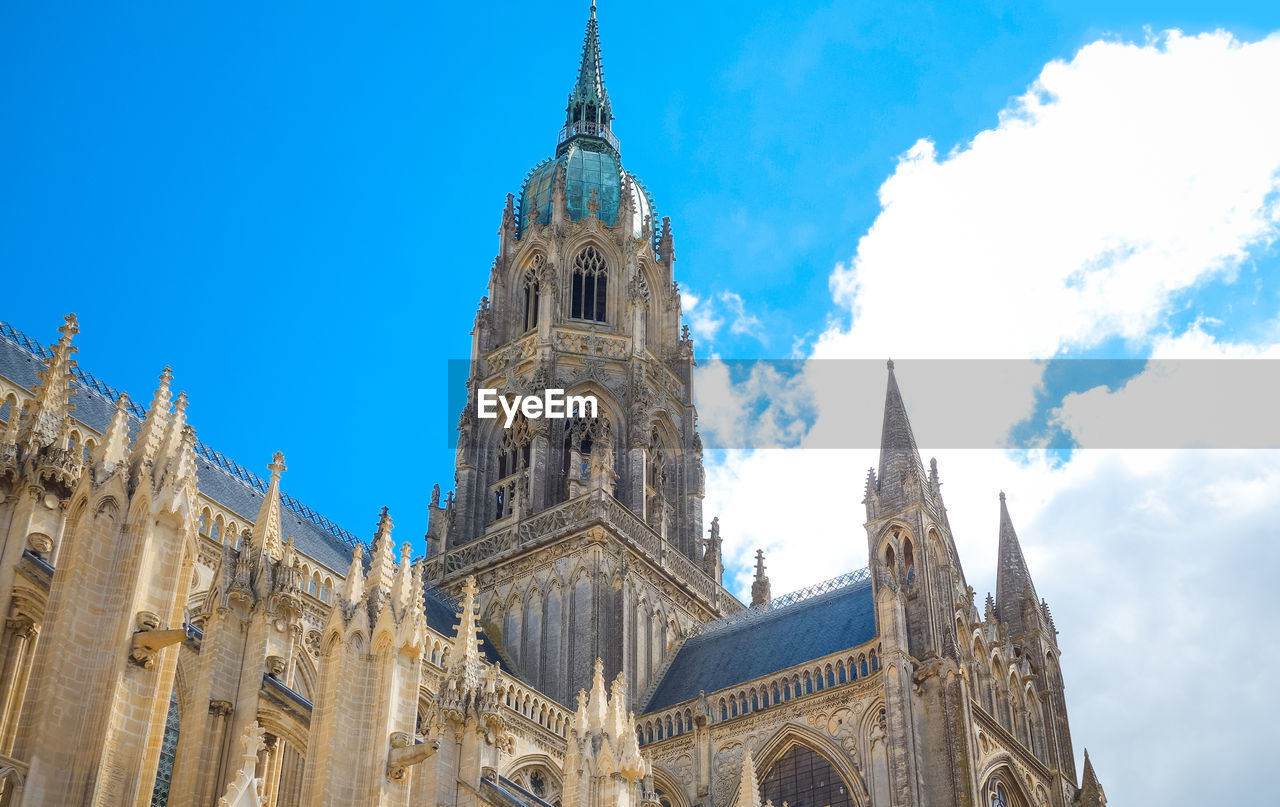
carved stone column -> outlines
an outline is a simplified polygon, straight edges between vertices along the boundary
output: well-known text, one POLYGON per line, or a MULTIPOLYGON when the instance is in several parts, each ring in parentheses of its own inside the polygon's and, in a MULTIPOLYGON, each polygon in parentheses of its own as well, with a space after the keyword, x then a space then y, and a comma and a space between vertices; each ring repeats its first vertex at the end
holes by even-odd
POLYGON ((217 791, 225 778, 227 757, 227 730, 233 707, 230 702, 223 700, 210 700, 208 709, 213 718, 209 729, 210 742, 208 747, 218 749, 218 759, 205 761, 209 771, 215 772, 213 776, 207 776, 202 803, 215 804, 220 795, 217 791))
POLYGON ((265 799, 265 807, 275 807, 279 785, 279 778, 281 762, 281 742, 277 736, 267 733, 264 737, 264 747, 260 757, 260 769, 263 773, 263 795, 265 799))
POLYGON ((24 701, 31 657, 31 650, 39 630, 31 617, 19 615, 5 621, 5 645, 7 649, 3 667, 0 671, 0 753, 7 755, 12 754, 21 709, 24 701))

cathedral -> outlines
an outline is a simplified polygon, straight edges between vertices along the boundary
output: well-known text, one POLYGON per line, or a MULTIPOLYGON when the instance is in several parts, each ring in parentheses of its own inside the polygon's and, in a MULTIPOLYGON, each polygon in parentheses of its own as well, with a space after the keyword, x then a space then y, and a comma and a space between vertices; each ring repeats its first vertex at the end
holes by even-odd
POLYGON ((370 538, 357 537, 284 492, 285 458, 277 452, 260 476, 198 440, 166 367, 146 406, 101 381, 77 364, 73 314, 48 346, 0 322, 0 807, 340 807, 1100 807, 1107 802, 1087 756, 1077 779, 1054 619, 1034 585, 1003 493, 998 501, 997 591, 978 604, 956 553, 935 463, 922 461, 890 361, 879 460, 863 486, 868 567, 775 598, 759 552, 749 606, 724 587, 721 525, 703 514, 704 477, 693 395, 694 345, 681 317, 671 222, 658 216, 644 184, 622 164, 592 3, 578 72, 552 156, 535 166, 502 211, 498 250, 472 329, 468 404, 459 418, 454 489, 430 494, 425 551, 416 555, 383 508, 370 538), (527 396, 552 388, 596 398, 598 412, 570 411, 564 419, 517 417, 509 424, 476 416, 477 390, 527 396))

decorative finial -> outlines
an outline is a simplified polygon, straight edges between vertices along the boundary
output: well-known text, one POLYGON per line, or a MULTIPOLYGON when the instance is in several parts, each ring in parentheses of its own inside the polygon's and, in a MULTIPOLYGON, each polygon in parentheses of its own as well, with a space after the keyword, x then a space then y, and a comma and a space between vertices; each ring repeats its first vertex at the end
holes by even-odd
POLYGON ((273 481, 278 481, 280 474, 287 470, 284 461, 284 456, 283 452, 278 451, 273 454, 272 463, 267 467, 271 472, 271 477, 273 481))
POLYGON ((999 493, 999 499, 1002 504, 1006 501, 1006 495, 1005 493, 1002 489, 999 493))
POLYGON ((886 364, 887 364, 887 369, 892 372, 895 368, 895 364, 893 360, 889 359, 886 364))

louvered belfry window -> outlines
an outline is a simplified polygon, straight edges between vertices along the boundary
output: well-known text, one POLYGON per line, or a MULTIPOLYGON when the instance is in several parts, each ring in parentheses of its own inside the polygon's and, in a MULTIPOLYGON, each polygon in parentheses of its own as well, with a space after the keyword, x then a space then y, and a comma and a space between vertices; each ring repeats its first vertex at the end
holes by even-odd
POLYGON ((571 302, 571 318, 599 322, 606 322, 607 279, 607 266, 603 257, 596 248, 589 246, 581 251, 574 260, 572 277, 571 302))

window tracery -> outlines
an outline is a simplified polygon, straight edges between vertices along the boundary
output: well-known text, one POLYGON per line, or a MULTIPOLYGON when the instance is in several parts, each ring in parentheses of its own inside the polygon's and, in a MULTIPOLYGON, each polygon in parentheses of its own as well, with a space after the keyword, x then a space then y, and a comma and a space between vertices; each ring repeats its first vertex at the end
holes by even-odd
POLYGON ((604 258, 594 246, 587 246, 575 257, 571 279, 571 318, 597 322, 605 322, 608 278, 607 265, 604 258))
POLYGON ((492 519, 497 520, 513 515, 516 497, 524 493, 523 485, 527 484, 526 471, 530 464, 532 436, 529 426, 523 416, 518 416, 509 428, 503 430, 497 458, 497 480, 491 487, 492 519))
POLYGON ((795 744, 775 762, 761 781, 761 798, 779 806, 785 802, 793 807, 853 807, 853 798, 841 776, 823 756, 809 748, 795 744))
POLYGON ((545 255, 539 254, 534 257, 531 267, 524 273, 522 286, 523 308, 523 323, 522 332, 527 332, 537 327, 541 292, 541 278, 546 262, 545 255))

